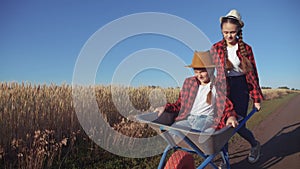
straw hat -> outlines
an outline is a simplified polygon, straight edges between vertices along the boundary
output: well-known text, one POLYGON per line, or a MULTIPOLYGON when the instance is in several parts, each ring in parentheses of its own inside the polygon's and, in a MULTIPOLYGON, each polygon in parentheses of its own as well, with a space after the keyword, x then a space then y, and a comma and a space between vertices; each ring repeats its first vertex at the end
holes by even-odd
POLYGON ((220 23, 222 23, 222 20, 225 18, 230 18, 238 20, 238 21, 240 24, 242 28, 244 25, 243 21, 241 20, 241 16, 239 12, 237 10, 233 9, 225 16, 220 17, 220 23))
POLYGON ((201 52, 195 51, 194 54, 194 56, 192 60, 192 64, 191 65, 187 65, 186 67, 195 68, 214 68, 215 66, 212 61, 212 59, 210 55, 209 51, 201 52))

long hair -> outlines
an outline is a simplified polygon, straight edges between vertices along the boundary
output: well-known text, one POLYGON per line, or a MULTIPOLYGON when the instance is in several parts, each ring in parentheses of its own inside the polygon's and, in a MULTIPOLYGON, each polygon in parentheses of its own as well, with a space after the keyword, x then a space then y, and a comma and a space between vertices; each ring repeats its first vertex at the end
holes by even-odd
MULTIPOLYGON (((248 58, 247 59, 248 53, 245 47, 245 43, 243 41, 242 27, 238 21, 238 20, 231 18, 223 18, 221 22, 221 30, 224 23, 229 23, 237 25, 238 29, 237 34, 238 38, 237 41, 239 48, 240 52, 242 56, 241 62, 239 66, 243 72, 244 73, 248 73, 248 72, 253 70, 252 65, 248 58)), ((225 56, 226 61, 225 68, 227 70, 231 70, 233 69, 233 65, 228 58, 227 45, 225 38, 223 41, 223 49, 225 56)))
POLYGON ((208 73, 209 73, 210 81, 211 82, 210 85, 210 90, 208 94, 207 95, 206 103, 207 102, 210 106, 212 103, 212 91, 214 84, 215 80, 214 71, 216 69, 212 68, 214 69, 207 69, 208 73))

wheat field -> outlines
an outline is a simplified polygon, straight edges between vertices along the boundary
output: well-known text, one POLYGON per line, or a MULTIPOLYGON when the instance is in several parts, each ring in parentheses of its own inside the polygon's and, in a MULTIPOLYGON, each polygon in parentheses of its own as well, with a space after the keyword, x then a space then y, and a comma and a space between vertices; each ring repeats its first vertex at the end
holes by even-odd
MULTIPOLYGON (((74 107, 74 101, 72 97, 72 86, 64 84, 59 86, 54 84, 46 85, 37 85, 28 83, 0 82, 0 144, 0 168, 30 168, 34 169, 43 168, 49 168, 53 167, 54 163, 59 167, 69 152, 75 152, 77 142, 86 142, 91 149, 97 149, 96 145, 89 141, 89 138, 82 129, 78 121, 74 107)), ((121 115, 124 113, 142 111, 147 111, 154 107, 163 105, 167 102, 174 102, 178 98, 179 92, 179 88, 164 88, 149 86, 138 87, 106 86, 97 85, 95 86, 83 87, 79 90, 86 91, 94 91, 99 109, 111 127, 122 134, 134 137, 147 137, 155 134, 155 132, 149 129, 147 125, 140 124, 121 115), (112 91, 118 96, 119 100, 113 100, 112 91), (118 104, 122 104, 122 110, 116 108, 118 104), (165 99, 160 99, 162 92, 165 96, 165 99), (129 96, 129 100, 121 99, 129 96)), ((273 99, 290 93, 290 90, 263 89, 263 92, 266 99, 273 99)))

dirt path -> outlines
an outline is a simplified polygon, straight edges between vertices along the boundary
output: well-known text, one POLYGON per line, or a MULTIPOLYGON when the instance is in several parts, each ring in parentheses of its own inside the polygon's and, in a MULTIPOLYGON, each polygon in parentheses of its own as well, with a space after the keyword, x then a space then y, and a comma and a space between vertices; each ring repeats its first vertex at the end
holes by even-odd
POLYGON ((274 112, 265 119, 262 123, 257 126, 252 130, 255 136, 261 143, 261 149, 262 155, 260 159, 257 163, 252 165, 247 162, 247 155, 248 155, 250 146, 247 142, 241 139, 232 145, 229 144, 230 161, 232 169, 280 169, 284 168, 289 169, 300 169, 300 95, 298 95, 283 107, 274 112))

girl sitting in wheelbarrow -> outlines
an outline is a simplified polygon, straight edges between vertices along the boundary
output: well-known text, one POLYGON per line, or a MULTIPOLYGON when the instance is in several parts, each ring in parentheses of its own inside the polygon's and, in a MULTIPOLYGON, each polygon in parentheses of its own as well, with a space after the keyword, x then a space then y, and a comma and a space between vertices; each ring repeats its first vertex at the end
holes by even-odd
POLYGON ((178 100, 174 103, 168 103, 164 106, 155 108, 155 112, 158 112, 158 118, 156 122, 168 125, 171 125, 175 120, 175 124, 185 126, 190 128, 196 130, 204 131, 210 129, 219 129, 227 125, 230 125, 234 127, 238 126, 237 116, 233 108, 233 105, 230 100, 226 98, 225 92, 220 92, 216 89, 216 85, 214 82, 214 74, 215 66, 212 61, 209 51, 201 52, 196 51, 193 58, 192 63, 185 67, 193 68, 194 72, 194 76, 186 78, 182 87, 178 100))

